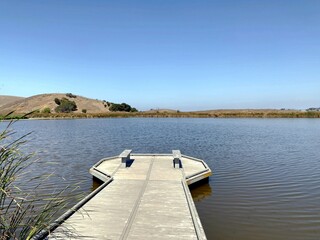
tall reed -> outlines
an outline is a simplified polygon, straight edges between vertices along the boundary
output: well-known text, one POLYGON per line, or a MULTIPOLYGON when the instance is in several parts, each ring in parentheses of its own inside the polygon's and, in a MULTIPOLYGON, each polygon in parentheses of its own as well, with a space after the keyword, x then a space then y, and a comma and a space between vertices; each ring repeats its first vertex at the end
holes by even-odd
POLYGON ((17 239, 30 239, 44 229, 48 228, 54 216, 66 207, 67 201, 64 193, 66 189, 51 193, 44 199, 36 193, 42 181, 48 180, 46 176, 39 175, 36 186, 32 191, 32 193, 23 191, 19 186, 19 182, 30 180, 29 172, 32 166, 37 162, 32 154, 26 154, 21 151, 21 147, 27 143, 26 137, 30 134, 24 135, 20 137, 16 137, 17 133, 12 130, 12 126, 15 121, 11 121, 5 125, 4 130, 0 130, 0 240, 17 239))

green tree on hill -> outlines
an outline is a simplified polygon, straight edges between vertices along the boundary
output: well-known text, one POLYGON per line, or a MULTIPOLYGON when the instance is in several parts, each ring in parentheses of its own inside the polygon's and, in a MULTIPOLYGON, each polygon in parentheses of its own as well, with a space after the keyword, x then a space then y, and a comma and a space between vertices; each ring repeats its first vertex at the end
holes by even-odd
POLYGON ((71 94, 73 93, 67 93, 66 96, 70 98, 76 98, 78 96, 71 94))
POLYGON ((56 98, 54 100, 57 105, 60 105, 61 103, 60 99, 56 98))
POLYGON ((137 110, 136 108, 132 108, 129 104, 123 103, 120 104, 112 103, 109 109, 109 110, 114 112, 115 111, 130 112, 136 112, 137 110))
POLYGON ((77 106, 75 102, 73 101, 71 101, 66 98, 61 98, 63 99, 57 99, 60 101, 56 101, 56 98, 55 101, 58 105, 55 109, 56 112, 67 113, 71 113, 69 112, 75 111, 77 110, 77 106), (59 104, 56 102, 60 102, 60 104, 59 104))

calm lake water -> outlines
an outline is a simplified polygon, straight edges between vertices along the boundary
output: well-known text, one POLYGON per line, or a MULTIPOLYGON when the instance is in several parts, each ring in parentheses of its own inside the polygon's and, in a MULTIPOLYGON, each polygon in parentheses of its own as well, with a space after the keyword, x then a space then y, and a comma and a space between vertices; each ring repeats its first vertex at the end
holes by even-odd
MULTIPOLYGON (((320 239, 320 119, 158 119, 154 118, 150 119, 128 118, 130 119, 90 119, 68 120, 37 120, 17 122, 14 127, 18 135, 33 131, 25 151, 35 151, 37 157, 51 164, 39 163, 33 167, 34 173, 56 173, 46 184, 40 186, 45 193, 57 189, 62 189, 69 184, 77 183, 82 187, 76 191, 88 193, 92 190, 93 184, 92 179, 88 171, 90 167, 103 157, 118 155, 122 150, 129 148, 142 153, 170 153, 172 149, 180 149, 182 153, 205 160, 214 172, 208 183, 192 190, 194 200, 208 239, 221 240, 241 240, 320 239)), ((32 191, 34 185, 26 185, 27 190, 32 191)), ((1 130, 7 123, 0 123, 1 130)))

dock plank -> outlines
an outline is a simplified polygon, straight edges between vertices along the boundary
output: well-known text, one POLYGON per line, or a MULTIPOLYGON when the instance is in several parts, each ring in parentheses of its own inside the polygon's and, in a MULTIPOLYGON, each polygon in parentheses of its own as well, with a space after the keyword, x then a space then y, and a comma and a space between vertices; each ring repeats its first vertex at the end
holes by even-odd
POLYGON ((142 233, 149 239, 197 239, 192 220, 189 211, 186 199, 183 191, 181 182, 177 181, 163 181, 161 182, 153 180, 155 181, 149 181, 145 194, 142 198, 139 210, 129 235, 128 239, 141 239, 142 233))

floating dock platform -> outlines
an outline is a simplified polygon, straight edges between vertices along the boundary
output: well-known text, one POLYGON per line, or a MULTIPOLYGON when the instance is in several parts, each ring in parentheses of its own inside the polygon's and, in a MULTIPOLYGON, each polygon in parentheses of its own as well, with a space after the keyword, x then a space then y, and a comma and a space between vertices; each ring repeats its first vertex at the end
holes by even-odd
POLYGON ((111 239, 118 240, 131 239, 135 240, 146 239, 158 240, 163 239, 181 239, 185 240, 192 239, 207 239, 195 207, 188 185, 207 179, 213 173, 204 161, 181 154, 179 150, 173 150, 172 154, 133 154, 130 150, 126 150, 118 156, 102 159, 89 170, 92 175, 103 182, 101 186, 62 216, 51 228, 50 234, 45 234, 50 239, 66 239, 66 233, 68 234, 67 239, 111 239))

